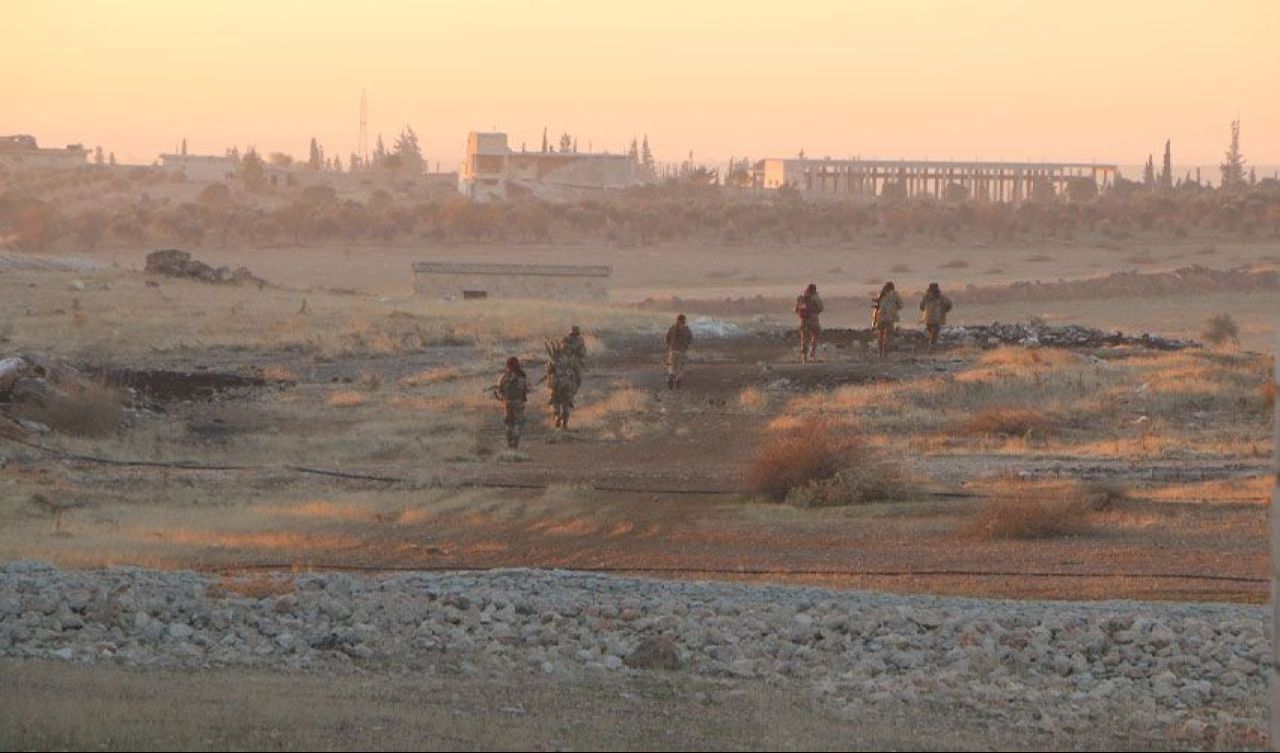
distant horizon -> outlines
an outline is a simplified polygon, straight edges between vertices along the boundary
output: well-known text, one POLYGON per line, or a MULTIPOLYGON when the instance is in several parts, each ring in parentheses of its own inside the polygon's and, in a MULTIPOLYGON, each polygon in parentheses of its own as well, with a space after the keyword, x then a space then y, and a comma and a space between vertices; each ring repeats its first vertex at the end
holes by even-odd
POLYGON ((913 159, 1053 160, 1129 164, 1161 151, 1167 138, 1185 164, 1214 164, 1227 148, 1232 120, 1242 120, 1242 151, 1255 164, 1280 164, 1280 99, 1273 94, 1280 63, 1280 2, 1257 0, 1212 5, 1195 1, 1079 1, 1063 7, 1012 0, 801 1, 781 8, 712 0, 702 3, 552 0, 535 8, 516 2, 334 0, 321 4, 135 0, 113 3, 49 0, 7 8, 5 21, 16 33, 0 49, 0 133, 33 133, 46 146, 78 142, 116 152, 119 160, 146 164, 187 136, 191 152, 219 154, 231 145, 304 156, 311 136, 344 161, 357 147, 361 92, 368 91, 368 141, 414 126, 430 163, 452 170, 461 160, 468 130, 505 130, 514 148, 539 145, 544 125, 553 138, 566 131, 596 151, 624 152, 632 139, 648 134, 658 160, 724 163, 731 157, 874 154, 913 159))
MULTIPOLYGON (((1051 154, 1032 158, 947 157, 891 156, 868 154, 845 156, 805 154, 806 158, 815 160, 830 159, 834 160, 851 159, 898 161, 916 161, 931 160, 965 162, 973 161, 1070 163, 1075 162, 1116 165, 1121 175, 1129 180, 1141 179, 1146 163, 1105 160, 1081 160, 1061 159, 1051 154)), ((1175 147, 1173 167, 1175 181, 1184 179, 1189 171, 1194 174, 1197 168, 1201 170, 1201 179, 1216 185, 1220 181, 1219 163, 1183 163, 1178 161, 1175 147)), ((79 143, 90 153, 90 162, 94 148, 101 145, 105 153, 113 151, 108 145, 77 141, 56 144, 47 142, 38 134, 27 131, 0 132, 0 136, 30 135, 35 137, 41 148, 61 148, 79 143)), ((158 162, 162 155, 180 153, 181 139, 177 145, 158 150, 151 159, 129 159, 116 152, 117 163, 128 166, 149 166, 158 162)), ((1254 163, 1242 146, 1246 161, 1246 172, 1251 168, 1256 170, 1258 179, 1280 177, 1280 161, 1273 163, 1254 163)), ((196 156, 220 156, 225 154, 227 149, 234 146, 243 154, 248 145, 230 145, 222 150, 202 151, 194 148, 188 138, 188 154, 196 156)), ((462 159, 461 152, 457 160, 439 160, 439 172, 455 172, 462 159)), ((695 153, 695 163, 719 167, 727 165, 730 158, 700 160, 695 153)), ((287 152, 297 163, 306 163, 305 146, 301 153, 287 152)), ((750 159, 794 158, 799 155, 764 155, 750 159)), ((437 160, 427 154, 428 169, 434 173, 437 160)), ((257 152, 263 156, 284 150, 264 150, 258 147, 257 152)), ((348 154, 341 154, 344 173, 348 168, 348 154)), ((658 160, 663 164, 678 164, 681 160, 658 160)), ((609 150, 613 154, 627 153, 623 150, 609 150)), ((1160 154, 1153 152, 1158 168, 1160 154)), ((511 145, 512 150, 519 151, 519 145, 511 145)), ((389 147, 391 140, 383 136, 389 147)), ((326 150, 326 156, 334 156, 326 150)), ((736 156, 731 159, 742 159, 736 156)))

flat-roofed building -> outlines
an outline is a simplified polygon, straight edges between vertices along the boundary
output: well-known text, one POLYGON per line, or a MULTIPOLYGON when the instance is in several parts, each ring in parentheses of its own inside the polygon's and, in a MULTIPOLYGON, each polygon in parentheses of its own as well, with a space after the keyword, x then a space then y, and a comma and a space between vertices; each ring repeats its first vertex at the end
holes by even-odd
POLYGON ((641 184, 644 180, 631 159, 626 154, 590 153, 571 151, 512 151, 509 147, 506 133, 471 132, 468 136, 466 158, 460 167, 458 185, 461 193, 477 201, 500 200, 519 195, 529 195, 548 200, 571 200, 600 191, 620 189, 641 184))
POLYGON ((70 169, 87 165, 87 151, 81 144, 70 144, 63 148, 40 148, 36 140, 33 136, 23 134, 0 137, 0 165, 13 168, 48 169, 70 169))

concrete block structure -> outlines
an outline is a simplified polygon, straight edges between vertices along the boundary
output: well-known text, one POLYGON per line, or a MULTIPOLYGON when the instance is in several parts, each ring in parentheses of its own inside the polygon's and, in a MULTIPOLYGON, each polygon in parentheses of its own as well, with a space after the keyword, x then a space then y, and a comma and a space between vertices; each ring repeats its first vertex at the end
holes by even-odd
POLYGON ((440 299, 535 299, 603 301, 608 297, 608 281, 613 270, 608 266, 497 264, 458 262, 420 262, 413 265, 415 293, 421 297, 440 299))
POLYGON ((501 200, 521 195, 527 195, 551 201, 571 201, 599 191, 618 189, 641 184, 644 180, 629 157, 625 154, 587 153, 572 151, 511 151, 506 134, 471 132, 468 137, 466 158, 460 167, 458 182, 459 192, 476 201, 501 200))
POLYGON ((18 169, 70 169, 87 165, 87 151, 81 144, 72 144, 60 149, 56 148, 40 148, 35 138, 29 135, 12 135, 0 138, 0 166, 18 169))
POLYGON ((200 182, 219 182, 235 178, 236 163, 229 157, 212 155, 169 154, 160 154, 161 168, 167 173, 182 173, 189 181, 200 182))

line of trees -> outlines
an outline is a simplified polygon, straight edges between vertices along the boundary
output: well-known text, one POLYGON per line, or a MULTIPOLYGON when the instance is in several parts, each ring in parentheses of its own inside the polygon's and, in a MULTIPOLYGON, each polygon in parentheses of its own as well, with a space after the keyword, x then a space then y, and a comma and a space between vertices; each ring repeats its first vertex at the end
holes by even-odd
POLYGON ((758 243, 798 243, 872 238, 891 243, 919 235, 940 243, 977 239, 997 243, 1052 238, 1071 240, 1089 237, 1120 240, 1145 234, 1184 237, 1197 233, 1280 236, 1280 181, 1266 179, 1243 191, 1200 190, 1112 192, 1083 203, 1029 202, 1018 206, 988 202, 919 200, 881 200, 868 204, 804 201, 785 194, 735 196, 711 185, 676 181, 628 190, 605 200, 556 205, 533 200, 479 205, 457 196, 435 202, 395 195, 381 188, 361 200, 340 196, 332 186, 313 185, 289 192, 287 201, 271 208, 219 183, 207 185, 196 200, 174 204, 135 201, 122 205, 66 211, 56 202, 13 191, 0 194, 0 236, 6 244, 37 252, 67 247, 89 251, 104 245, 134 247, 171 242, 186 245, 288 245, 445 242, 528 242, 603 240, 626 245, 673 241, 694 241, 732 245, 758 243))

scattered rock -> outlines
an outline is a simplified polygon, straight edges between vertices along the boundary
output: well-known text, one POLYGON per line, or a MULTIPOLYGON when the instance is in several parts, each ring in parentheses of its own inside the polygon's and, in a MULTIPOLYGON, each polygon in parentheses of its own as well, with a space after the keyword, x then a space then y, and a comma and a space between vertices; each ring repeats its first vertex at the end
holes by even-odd
POLYGON ((144 271, 149 274, 223 284, 256 284, 260 286, 267 285, 266 281, 255 276, 246 267, 239 267, 233 270, 227 267, 213 267, 192 257, 190 253, 177 249, 166 249, 152 252, 147 255, 144 271))
POLYGON ((642 640, 633 652, 626 657, 625 662, 627 666, 638 669, 663 670, 679 670, 683 664, 679 650, 674 641, 669 638, 661 636, 652 636, 642 640))
POLYGON ((1021 602, 833 591, 815 588, 643 580, 554 571, 500 570, 482 573, 409 573, 367 578, 329 572, 299 576, 290 594, 241 596, 201 574, 124 568, 99 571, 59 571, 44 563, 16 562, 0 566, 0 659, 90 661, 107 656, 125 665, 357 670, 410 666, 469 675, 527 670, 556 674, 579 668, 684 670, 730 683, 731 692, 745 691, 743 682, 799 680, 824 702, 843 707, 914 703, 925 698, 990 716, 994 723, 1057 732, 1098 722, 1121 702, 1160 731, 1198 719, 1207 729, 1229 714, 1234 725, 1265 730, 1270 639, 1268 611, 1258 606, 1194 604, 1021 602))

